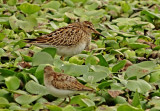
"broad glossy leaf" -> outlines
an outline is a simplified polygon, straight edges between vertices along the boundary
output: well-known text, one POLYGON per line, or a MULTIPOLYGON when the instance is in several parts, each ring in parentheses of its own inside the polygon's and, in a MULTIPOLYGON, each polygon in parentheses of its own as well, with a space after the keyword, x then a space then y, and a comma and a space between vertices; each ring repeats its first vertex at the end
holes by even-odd
POLYGON ((34 96, 35 95, 29 95, 25 94, 27 95, 22 95, 15 98, 15 101, 20 104, 22 105, 26 105, 29 104, 38 99, 42 96, 40 95, 36 96, 38 95, 34 96))
POLYGON ((64 70, 64 73, 74 76, 77 76, 84 75, 89 71, 89 67, 85 65, 81 65, 70 64, 66 64, 60 68, 64 70))
POLYGON ((121 61, 117 64, 113 66, 112 71, 113 72, 117 72, 125 66, 126 62, 126 60, 123 60, 121 61))
POLYGON ((51 111, 61 111, 63 110, 59 107, 55 105, 47 105, 47 108, 51 111))
POLYGON ((128 82, 126 86, 130 91, 136 91, 134 92, 138 91, 137 92, 145 94, 145 93, 149 91, 152 87, 150 84, 143 80, 139 79, 137 80, 128 80, 128 82))
POLYGON ((46 87, 39 84, 31 80, 32 81, 30 81, 27 83, 26 83, 25 87, 27 91, 33 94, 39 94, 44 95, 48 94, 46 87))
POLYGON ((133 98, 132 105, 132 106, 136 107, 140 105, 140 100, 139 93, 136 91, 133 98))
POLYGON ((76 110, 73 106, 69 105, 68 105, 62 109, 64 110, 62 111, 76 111, 76 110))
POLYGON ((20 84, 20 80, 15 76, 12 76, 5 78, 5 83, 8 89, 13 90, 15 90, 19 88, 20 84))
POLYGON ((34 67, 35 66, 42 64, 53 64, 53 59, 51 55, 46 52, 39 52, 35 54, 34 55, 32 59, 32 63, 34 67))
POLYGON ((153 61, 144 61, 146 62, 142 62, 138 64, 135 64, 131 66, 127 69, 126 74, 128 78, 136 76, 138 78, 140 78, 150 73, 156 65, 153 61))
POLYGON ((91 83, 95 83, 100 81, 106 78, 108 75, 106 72, 87 72, 89 73, 85 73, 83 76, 84 80, 87 82, 91 83))
POLYGON ((50 48, 46 48, 41 51, 42 52, 46 52, 52 56, 52 58, 54 58, 56 54, 56 48, 48 47, 50 48))
POLYGON ((156 82, 160 80, 160 71, 155 71, 157 72, 152 72, 150 76, 150 80, 148 81, 152 82, 156 82))
POLYGON ((137 108, 130 105, 127 105, 126 104, 119 106, 117 109, 117 111, 145 111, 143 109, 137 108))
POLYGON ((28 3, 25 3, 21 4, 19 8, 20 8, 22 12, 28 14, 32 14, 38 12, 40 9, 41 8, 37 5, 28 3))
POLYGON ((0 108, 9 106, 9 103, 7 99, 3 97, 0 97, 0 108))
POLYGON ((133 49, 146 48, 151 47, 149 45, 138 43, 132 43, 128 45, 130 46, 128 47, 131 47, 133 49))
POLYGON ((61 5, 59 1, 51 1, 47 3, 42 5, 43 8, 49 8, 56 9, 57 10, 61 5))

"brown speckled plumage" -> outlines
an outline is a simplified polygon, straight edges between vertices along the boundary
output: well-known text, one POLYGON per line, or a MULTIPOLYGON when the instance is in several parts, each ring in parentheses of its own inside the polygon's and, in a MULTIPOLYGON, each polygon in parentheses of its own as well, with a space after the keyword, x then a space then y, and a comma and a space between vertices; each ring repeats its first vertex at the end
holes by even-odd
POLYGON ((44 79, 48 80, 52 86, 58 89, 68 90, 75 91, 93 91, 93 89, 85 86, 79 82, 76 78, 62 73, 54 72, 52 68, 53 67, 47 66, 44 68, 44 79))
POLYGON ((26 39, 26 42, 29 43, 42 47, 53 47, 57 48, 57 54, 61 55, 62 56, 71 56, 82 52, 81 51, 85 50, 84 49, 89 47, 91 39, 91 35, 92 33, 96 33, 100 35, 102 35, 97 31, 95 30, 93 25, 92 23, 88 21, 83 21, 85 22, 77 22, 70 24, 69 25, 58 29, 49 34, 45 35, 41 37, 39 37, 35 39, 26 39))

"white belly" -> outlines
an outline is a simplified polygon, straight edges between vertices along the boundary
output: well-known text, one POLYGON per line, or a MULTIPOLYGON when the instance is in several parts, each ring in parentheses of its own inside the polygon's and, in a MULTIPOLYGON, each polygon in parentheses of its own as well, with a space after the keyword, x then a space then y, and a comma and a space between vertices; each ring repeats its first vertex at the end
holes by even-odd
POLYGON ((64 98, 68 96, 70 96, 76 93, 76 91, 68 90, 58 89, 52 86, 46 86, 48 90, 49 93, 56 97, 59 97, 64 98))
POLYGON ((70 46, 60 47, 57 48, 57 54, 63 56, 72 56, 80 53, 85 49, 86 45, 86 43, 80 43, 74 46, 70 46))
POLYGON ((50 47, 55 47, 57 50, 57 54, 61 56, 71 56, 81 53, 85 48, 87 43, 86 42, 82 42, 75 45, 71 46, 58 46, 60 47, 46 45, 42 44, 35 44, 38 46, 43 48, 50 47))

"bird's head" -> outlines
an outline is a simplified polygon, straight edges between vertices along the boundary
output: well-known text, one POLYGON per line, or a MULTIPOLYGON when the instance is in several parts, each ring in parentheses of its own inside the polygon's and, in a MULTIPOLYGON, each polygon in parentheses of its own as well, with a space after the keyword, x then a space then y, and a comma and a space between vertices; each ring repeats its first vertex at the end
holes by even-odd
POLYGON ((106 38, 106 37, 96 30, 91 22, 87 21, 82 22, 83 25, 85 30, 88 32, 94 33, 99 35, 105 38, 106 38))

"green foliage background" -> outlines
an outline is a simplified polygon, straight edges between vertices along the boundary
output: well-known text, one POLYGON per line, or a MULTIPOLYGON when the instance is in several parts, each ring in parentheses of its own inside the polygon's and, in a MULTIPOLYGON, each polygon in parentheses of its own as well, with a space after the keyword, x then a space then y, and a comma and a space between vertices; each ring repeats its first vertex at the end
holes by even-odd
POLYGON ((142 111, 146 110, 155 111, 160 111, 160 99, 159 101, 160 91, 159 89, 160 85, 160 56, 159 52, 160 48, 160 0, 0 0, 0 110, 5 111, 15 110, 26 111, 31 110, 38 111, 41 109, 55 111, 138 111, 142 111), (80 54, 70 57, 65 58, 65 61, 61 61, 59 56, 55 53, 57 49, 51 48, 42 49, 33 45, 29 47, 23 40, 27 38, 35 38, 53 31, 70 23, 75 22, 78 18, 82 21, 89 21, 93 23, 96 29, 107 37, 105 39, 93 34, 92 37, 92 43, 89 51, 84 51, 80 54), (75 77, 82 83, 89 87, 95 88, 98 92, 94 93, 85 92, 71 97, 71 103, 64 103, 64 107, 59 107, 56 105, 64 99, 60 98, 57 98, 49 94, 43 84, 43 69, 47 64, 51 64, 56 72, 61 72, 62 70, 67 74, 75 77), (50 105, 46 103, 51 102, 50 105))

